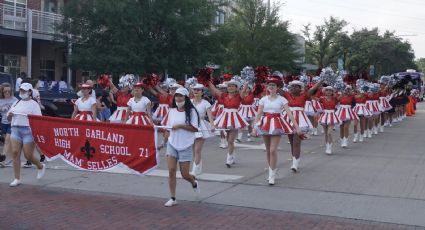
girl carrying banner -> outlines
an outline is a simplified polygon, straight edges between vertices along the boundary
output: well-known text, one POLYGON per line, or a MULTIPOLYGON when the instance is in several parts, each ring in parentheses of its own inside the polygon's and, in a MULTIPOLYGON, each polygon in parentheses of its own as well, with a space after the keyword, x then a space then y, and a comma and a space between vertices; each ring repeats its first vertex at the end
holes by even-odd
POLYGON ((21 183, 20 171, 21 163, 21 151, 23 150, 26 158, 37 166, 37 179, 41 179, 44 175, 45 171, 45 165, 41 163, 37 158, 35 158, 33 153, 35 147, 31 129, 27 115, 42 115, 39 104, 34 100, 32 100, 32 92, 33 88, 30 83, 21 83, 19 91, 19 95, 21 99, 14 103, 8 112, 7 118, 11 123, 11 142, 13 157, 14 180, 10 184, 11 188, 17 186, 21 183))

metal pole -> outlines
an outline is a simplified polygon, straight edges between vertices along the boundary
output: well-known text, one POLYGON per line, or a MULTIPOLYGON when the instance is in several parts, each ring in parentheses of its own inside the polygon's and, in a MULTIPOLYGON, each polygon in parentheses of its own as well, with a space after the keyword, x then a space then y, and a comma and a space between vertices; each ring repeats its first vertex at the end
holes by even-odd
POLYGON ((27 77, 31 79, 32 73, 32 33, 32 11, 33 10, 29 9, 27 11, 27 77))
POLYGON ((72 83, 72 73, 70 65, 71 63, 72 47, 71 39, 71 35, 69 33, 68 36, 68 46, 67 63, 67 82, 70 87, 72 83))

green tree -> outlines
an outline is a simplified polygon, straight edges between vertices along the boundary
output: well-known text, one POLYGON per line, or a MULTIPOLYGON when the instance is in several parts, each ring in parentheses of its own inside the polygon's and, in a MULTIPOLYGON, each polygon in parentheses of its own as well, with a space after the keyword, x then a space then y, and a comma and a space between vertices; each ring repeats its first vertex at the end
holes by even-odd
POLYGON ((425 73, 425 58, 420 58, 415 61, 415 62, 418 68, 416 69, 420 72, 425 73))
POLYGON ((334 46, 336 46, 337 42, 342 42, 345 37, 344 36, 345 32, 343 31, 344 27, 348 24, 346 21, 342 20, 332 17, 328 18, 330 19, 325 19, 324 24, 316 26, 314 33, 311 31, 310 24, 305 26, 304 27, 303 33, 307 40, 306 43, 307 52, 306 58, 308 62, 312 62, 317 64, 321 68, 326 67, 337 62, 338 56, 342 54, 337 50, 334 49, 334 46))
POLYGON ((381 36, 379 33, 378 27, 370 30, 364 29, 358 31, 354 31, 351 37, 351 42, 350 55, 348 59, 348 70, 352 73, 358 73, 368 70, 370 65, 374 66, 376 70, 376 76, 397 72, 404 71, 408 68, 415 68, 416 66, 414 62, 414 53, 410 44, 402 40, 391 32, 387 31, 381 36))
POLYGON ((296 67, 295 61, 299 56, 296 50, 295 35, 288 32, 288 23, 280 20, 278 16, 279 7, 275 5, 270 10, 262 0, 236 0, 232 10, 234 14, 217 32, 222 39, 222 43, 225 47, 224 52, 223 62, 231 68, 235 72, 240 71, 243 67, 248 65, 253 66, 266 65, 274 69, 293 71, 296 67))
POLYGON ((212 20, 215 15, 218 5, 214 2, 207 0, 181 0, 177 1, 169 0, 122 0, 118 1, 112 0, 72 0, 67 2, 64 11, 65 20, 59 27, 62 33, 72 35, 62 37, 66 40, 70 39, 73 45, 73 53, 71 59, 72 67, 94 71, 98 73, 105 72, 120 73, 124 71, 137 73, 150 72, 170 73, 175 76, 180 76, 185 73, 191 73, 194 69, 204 65, 214 57, 214 52, 219 52, 211 48, 217 44, 218 40, 212 38, 212 20))

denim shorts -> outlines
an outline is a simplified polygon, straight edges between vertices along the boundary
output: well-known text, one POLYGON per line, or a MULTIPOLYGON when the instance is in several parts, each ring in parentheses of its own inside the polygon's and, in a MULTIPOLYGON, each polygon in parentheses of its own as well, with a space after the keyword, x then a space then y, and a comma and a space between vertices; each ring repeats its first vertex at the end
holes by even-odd
POLYGON ((11 124, 5 124, 1 123, 1 130, 2 134, 11 134, 11 124))
POLYGON ((34 141, 32 134, 31 128, 28 126, 15 126, 11 127, 11 138, 19 141, 25 144, 33 143, 34 141))
POLYGON ((192 162, 193 152, 192 146, 188 147, 187 149, 181 150, 176 150, 173 146, 168 143, 167 145, 167 149, 166 154, 168 156, 174 157, 176 158, 178 162, 192 162))

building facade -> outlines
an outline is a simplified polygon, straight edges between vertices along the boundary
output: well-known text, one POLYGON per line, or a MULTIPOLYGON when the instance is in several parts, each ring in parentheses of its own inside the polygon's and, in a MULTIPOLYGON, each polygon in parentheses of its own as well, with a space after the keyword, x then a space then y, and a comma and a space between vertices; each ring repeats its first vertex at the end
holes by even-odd
POLYGON ((60 23, 64 17, 60 14, 61 10, 66 2, 66 0, 0 0, 0 72, 6 72, 11 74, 15 77, 23 72, 34 78, 44 77, 48 80, 66 80, 67 74, 67 67, 66 63, 67 51, 55 38, 55 24, 60 23), (32 26, 31 73, 28 73, 28 51, 27 46, 29 14, 31 16, 32 26))

